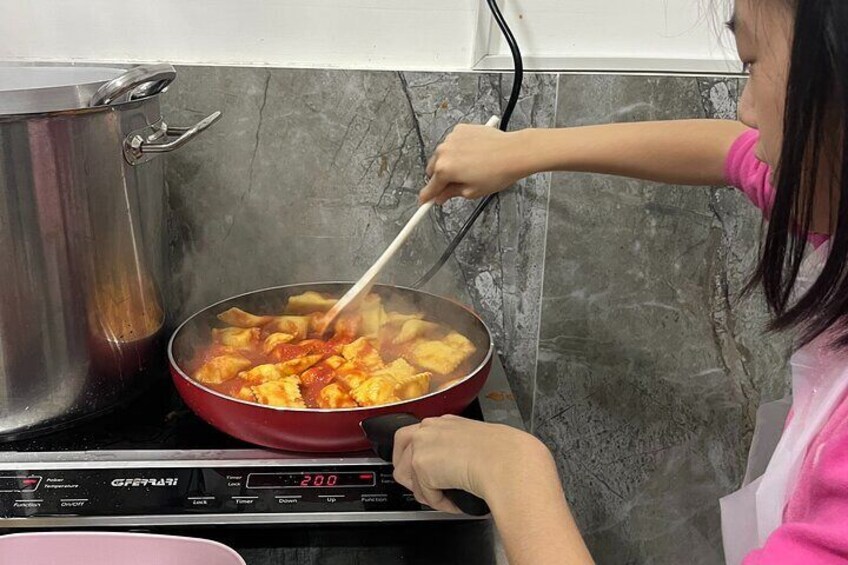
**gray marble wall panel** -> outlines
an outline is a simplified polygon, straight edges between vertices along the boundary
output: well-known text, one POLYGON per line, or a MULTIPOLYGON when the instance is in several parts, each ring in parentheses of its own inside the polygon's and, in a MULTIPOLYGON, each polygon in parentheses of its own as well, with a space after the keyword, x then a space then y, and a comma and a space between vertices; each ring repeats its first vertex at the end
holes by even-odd
MULTIPOLYGON (((184 67, 164 102, 169 123, 189 123, 217 108, 225 113, 221 121, 198 140, 169 158, 167 176, 171 217, 171 256, 174 274, 169 294, 173 310, 179 318, 210 302, 236 293, 272 285, 323 280, 353 280, 363 273, 413 213, 429 154, 457 121, 483 122, 500 109, 509 86, 499 75, 442 74, 209 67, 184 67)), ((530 178, 491 206, 448 265, 426 289, 474 304, 493 330, 524 413, 529 417, 539 318, 548 176, 530 178)), ((410 285, 431 266, 470 211, 470 203, 455 202, 433 212, 429 222, 419 229, 383 280, 410 285)), ((514 118, 515 127, 553 125, 556 80, 553 75, 529 76, 514 118)))
MULTIPOLYGON (((665 186, 597 175, 557 174, 552 180, 533 429, 554 451, 574 511, 598 563, 721 563, 718 497, 738 487, 759 401, 781 396, 785 388, 786 339, 762 335, 766 311, 758 297, 742 300, 738 296, 756 256, 761 217, 741 195, 729 189, 665 186)), ((559 84, 557 126, 572 126, 621 121, 701 117, 734 117, 739 85, 736 80, 610 76, 562 75, 559 84)))
MULTIPOLYGON (((476 306, 495 334, 495 340, 523 414, 529 419, 536 360, 543 267, 545 229, 550 175, 542 174, 523 179, 512 189, 498 196, 455 253, 463 280, 476 306)), ((501 115, 512 82, 509 76, 485 74, 454 74, 404 73, 408 95, 422 134, 424 155, 429 156, 456 123, 484 123, 493 115, 501 115)), ((553 127, 557 77, 553 75, 527 75, 509 128, 553 127)), ((454 198, 435 214, 445 241, 457 232, 477 203, 454 198)))

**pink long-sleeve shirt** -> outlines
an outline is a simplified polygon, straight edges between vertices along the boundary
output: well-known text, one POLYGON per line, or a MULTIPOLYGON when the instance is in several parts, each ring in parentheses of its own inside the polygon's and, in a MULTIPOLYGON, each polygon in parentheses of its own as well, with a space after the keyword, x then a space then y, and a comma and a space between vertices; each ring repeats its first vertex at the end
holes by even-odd
MULTIPOLYGON (((809 447, 796 484, 784 512, 782 525, 768 537, 765 546, 750 553, 744 560, 744 565, 825 565, 848 564, 848 395, 846 395, 809 447)), ((755 150, 760 134, 752 130, 745 133, 734 143, 727 157, 725 175, 728 183, 739 188, 768 218, 774 199, 774 189, 770 181, 770 171, 767 165, 756 158, 755 150)), ((817 246, 827 240, 822 234, 810 234, 810 241, 817 246)))

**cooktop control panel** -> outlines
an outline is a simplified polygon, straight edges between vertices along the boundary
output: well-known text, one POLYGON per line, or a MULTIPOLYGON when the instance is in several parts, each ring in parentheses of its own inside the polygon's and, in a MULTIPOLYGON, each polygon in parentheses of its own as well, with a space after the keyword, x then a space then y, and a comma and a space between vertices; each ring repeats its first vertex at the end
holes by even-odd
POLYGON ((203 515, 276 515, 278 521, 287 521, 284 516, 314 517, 321 513, 324 521, 344 521, 345 514, 355 514, 359 519, 372 513, 375 519, 385 519, 376 515, 399 513, 436 514, 415 501, 411 493, 394 481, 390 464, 301 466, 236 466, 131 468, 127 466, 86 468, 0 470, 0 527, 11 519, 110 517, 150 517, 139 522, 156 521, 155 517, 164 515, 200 518, 186 521, 202 522, 203 515))

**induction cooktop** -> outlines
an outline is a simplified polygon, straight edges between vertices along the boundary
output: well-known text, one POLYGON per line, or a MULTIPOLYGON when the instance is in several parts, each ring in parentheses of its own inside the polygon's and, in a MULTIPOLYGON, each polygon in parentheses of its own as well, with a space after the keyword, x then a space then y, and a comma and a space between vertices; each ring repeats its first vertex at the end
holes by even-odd
MULTIPOLYGON (((458 520, 474 520, 471 516, 445 514, 420 505, 409 492, 392 479, 392 466, 367 452, 323 455, 294 453, 260 449, 223 434, 196 417, 181 401, 168 382, 161 382, 131 404, 112 413, 68 429, 40 437, 0 444, 0 528, 119 526, 160 526, 287 523, 292 524, 458 520)), ((502 367, 496 358, 485 388, 465 413, 466 417, 524 427, 502 367)))

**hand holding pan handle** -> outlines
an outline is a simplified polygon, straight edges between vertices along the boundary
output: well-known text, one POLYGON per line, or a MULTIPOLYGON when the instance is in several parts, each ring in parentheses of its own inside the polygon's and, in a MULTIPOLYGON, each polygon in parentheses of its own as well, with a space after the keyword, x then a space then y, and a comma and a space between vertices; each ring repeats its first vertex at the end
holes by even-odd
MULTIPOLYGON (((391 462, 394 448, 394 438, 397 431, 404 427, 420 423, 419 419, 409 413, 394 413, 367 419, 360 424, 366 436, 371 443, 374 451, 381 459, 391 462)), ((456 489, 449 489, 444 491, 445 496, 459 508, 464 513, 473 516, 484 516, 490 514, 490 508, 484 500, 468 492, 456 489)))

